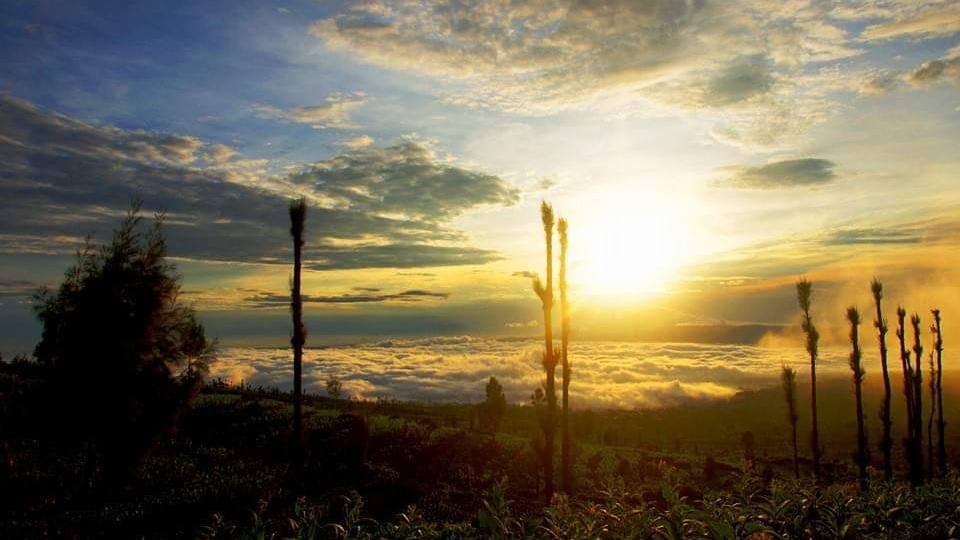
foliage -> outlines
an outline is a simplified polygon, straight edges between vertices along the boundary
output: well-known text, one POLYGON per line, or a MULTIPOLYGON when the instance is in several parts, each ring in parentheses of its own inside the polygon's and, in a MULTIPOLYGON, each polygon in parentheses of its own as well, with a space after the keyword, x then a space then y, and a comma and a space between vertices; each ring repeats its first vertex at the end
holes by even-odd
POLYGON ((326 383, 326 388, 327 392, 332 398, 336 399, 340 397, 342 392, 342 382, 335 378, 330 378, 326 383))
POLYGON ((111 469, 127 468, 161 431, 170 427, 176 415, 195 392, 213 351, 192 309, 179 301, 180 281, 173 264, 167 262, 161 215, 146 231, 141 227, 140 204, 135 203, 114 233, 111 243, 95 249, 88 243, 55 292, 43 288, 35 297, 35 311, 43 327, 42 338, 34 353, 39 362, 48 368, 47 386, 37 392, 34 412, 42 412, 42 436, 70 443, 91 439, 104 453, 104 465, 111 469))
POLYGON ((363 517, 363 500, 355 494, 345 497, 339 517, 295 507, 285 519, 267 520, 254 513, 244 526, 225 527, 221 518, 214 517, 214 526, 206 528, 201 538, 251 537, 265 533, 266 537, 347 539, 354 540, 408 538, 437 539, 499 539, 514 538, 550 540, 641 539, 838 538, 916 539, 927 538, 955 538, 960 520, 957 504, 960 492, 955 482, 940 481, 916 492, 899 484, 885 484, 862 497, 845 485, 822 489, 799 482, 776 482, 767 491, 749 482, 733 493, 711 493, 698 502, 684 496, 669 481, 660 484, 660 503, 635 501, 631 492, 610 490, 589 501, 572 501, 560 495, 541 515, 518 515, 506 495, 507 489, 502 482, 490 487, 475 518, 456 522, 430 522, 413 506, 392 519, 382 521, 363 517), (233 536, 211 534, 228 528, 233 536), (311 536, 297 535, 297 531, 309 531, 311 536))
POLYGON ((495 376, 491 376, 485 387, 485 400, 481 406, 481 420, 483 425, 489 429, 492 433, 496 433, 499 429, 500 422, 506 410, 507 403, 503 388, 495 376))

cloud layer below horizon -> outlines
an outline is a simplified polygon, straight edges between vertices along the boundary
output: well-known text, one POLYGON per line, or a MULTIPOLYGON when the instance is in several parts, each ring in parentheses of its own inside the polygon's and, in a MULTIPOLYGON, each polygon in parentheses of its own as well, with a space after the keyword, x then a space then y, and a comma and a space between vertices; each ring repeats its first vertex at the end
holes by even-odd
MULTIPOLYGON (((493 375, 503 384, 509 402, 524 403, 543 379, 539 341, 485 339, 466 336, 453 336, 408 340, 394 340, 305 351, 304 387, 307 392, 324 394, 326 381, 334 377, 342 382, 345 395, 365 399, 381 397, 409 400, 467 403, 481 401, 484 382, 493 375)), ((765 348, 743 345, 692 344, 687 343, 579 342, 571 345, 570 355, 575 363, 577 375, 571 387, 571 400, 582 408, 616 408, 657 407, 732 397, 739 391, 777 384, 781 363, 802 368, 806 361, 802 349, 765 348)), ((209 376, 249 385, 289 389, 292 373, 289 349, 228 348, 222 351, 209 376)), ((826 377, 847 370, 845 349, 824 349, 820 365, 826 377)))

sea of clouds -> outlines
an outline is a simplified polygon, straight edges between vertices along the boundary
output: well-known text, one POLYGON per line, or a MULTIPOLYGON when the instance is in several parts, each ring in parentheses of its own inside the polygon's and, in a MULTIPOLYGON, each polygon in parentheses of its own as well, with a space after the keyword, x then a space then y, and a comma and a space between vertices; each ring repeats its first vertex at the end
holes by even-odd
MULTIPOLYGON (((484 385, 491 375, 499 379, 510 402, 525 402, 543 380, 542 342, 531 340, 504 340, 463 336, 405 340, 386 340, 381 342, 305 350, 304 387, 307 392, 323 394, 330 378, 342 381, 344 395, 363 399, 388 398, 442 402, 477 402, 484 398, 484 385)), ((694 401, 729 398, 738 392, 777 384, 782 364, 798 367, 803 374, 808 361, 802 348, 767 348, 744 345, 618 342, 583 342, 570 345, 571 378, 571 403, 578 407, 610 408, 659 407, 694 401)), ((292 357, 290 349, 223 348, 211 370, 211 377, 258 386, 288 389, 292 386, 292 357)), ((847 370, 847 352, 842 349, 823 350, 819 368, 825 374, 847 370)))

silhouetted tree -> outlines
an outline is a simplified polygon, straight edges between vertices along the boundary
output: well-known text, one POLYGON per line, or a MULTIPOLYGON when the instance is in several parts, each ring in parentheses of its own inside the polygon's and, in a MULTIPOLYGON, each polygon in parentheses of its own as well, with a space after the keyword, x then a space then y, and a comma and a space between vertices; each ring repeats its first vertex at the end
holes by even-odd
POLYGON ((927 423, 927 460, 926 462, 928 477, 933 478, 936 471, 936 467, 934 459, 934 449, 933 430, 937 407, 936 379, 937 375, 934 353, 930 351, 929 356, 928 373, 928 386, 930 394, 930 410, 927 423))
POLYGON ((799 479, 799 463, 798 440, 798 413, 796 401, 796 369, 782 365, 781 378, 781 384, 784 392, 784 396, 787 406, 788 418, 791 428, 791 437, 793 453, 793 465, 795 478, 799 479))
POLYGON ((802 321, 801 326, 806 336, 806 349, 810 358, 811 390, 811 440, 815 480, 820 481, 820 465, 821 449, 819 439, 816 374, 819 334, 811 318, 810 311, 812 288, 812 284, 805 279, 800 279, 796 284, 798 300, 802 313, 802 321))
POLYGON ((342 382, 335 378, 330 378, 326 383, 326 388, 328 393, 331 397, 336 399, 340 397, 342 392, 342 382))
POLYGON ((860 489, 866 491, 868 481, 867 470, 868 458, 868 446, 863 411, 863 400, 862 385, 865 372, 862 366, 862 353, 860 348, 858 328, 861 322, 860 314, 856 307, 849 307, 846 314, 850 327, 851 353, 849 359, 849 366, 853 374, 856 410, 857 432, 857 448, 856 461, 858 466, 860 489))
POLYGON ((882 313, 881 301, 883 294, 882 283, 875 278, 871 284, 871 291, 873 296, 876 311, 874 325, 878 332, 878 336, 884 393, 880 411, 880 416, 883 431, 879 445, 883 456, 884 477, 888 482, 892 477, 892 437, 891 432, 892 428, 891 415, 891 385, 887 360, 886 335, 888 331, 887 323, 882 313))
POLYGON ((915 485, 922 484, 924 475, 923 452, 923 408, 922 359, 923 349, 920 334, 920 316, 914 313, 911 317, 911 325, 913 329, 914 341, 913 351, 914 367, 912 382, 913 382, 914 414, 913 456, 915 462, 911 470, 911 478, 915 485))
POLYGON ((44 288, 34 295, 34 309, 44 329, 34 353, 39 362, 50 368, 52 388, 44 388, 42 399, 51 417, 46 419, 56 438, 64 442, 91 440, 102 450, 104 471, 111 480, 118 480, 132 468, 161 432, 172 427, 177 415, 198 388, 212 355, 213 344, 206 339, 203 326, 197 321, 193 309, 180 302, 180 279, 173 264, 166 260, 166 241, 162 230, 163 216, 158 214, 152 226, 144 230, 139 214, 141 205, 136 201, 115 231, 111 243, 94 249, 88 241, 56 292, 44 288))
POLYGON ((553 467, 554 445, 557 414, 555 384, 555 372, 557 364, 557 358, 554 352, 552 328, 552 309, 554 301, 553 292, 553 264, 552 257, 554 216, 552 207, 544 201, 541 205, 541 216, 545 239, 546 249, 546 285, 537 277, 534 281, 534 289, 542 303, 544 318, 544 330, 545 348, 543 358, 543 363, 546 375, 545 389, 546 409, 546 421, 542 423, 544 439, 543 459, 545 490, 545 498, 549 503, 554 491, 554 474, 553 467))
POLYGON ((896 335, 898 340, 903 378, 903 392, 905 400, 906 416, 906 429, 903 443, 911 480, 915 479, 913 475, 915 459, 913 455, 914 434, 915 430, 914 426, 916 414, 915 409, 916 404, 913 394, 913 381, 914 375, 910 355, 906 345, 906 329, 905 325, 906 311, 901 305, 897 307, 897 324, 896 335))
POLYGON ((908 462, 909 474, 911 484, 915 486, 923 485, 922 429, 922 374, 920 366, 922 356, 922 348, 919 343, 919 318, 915 315, 910 319, 914 325, 915 335, 914 358, 911 362, 911 354, 907 348, 906 339, 905 308, 898 307, 897 312, 898 322, 897 335, 899 343, 904 382, 904 392, 907 414, 907 427, 904 445, 908 462))
MULTIPOLYGON (((533 408, 538 428, 531 438, 530 444, 541 465, 542 472, 545 474, 552 460, 546 452, 546 434, 550 428, 548 426, 550 420, 545 392, 542 385, 534 390, 530 397, 530 404, 533 408)), ((546 476, 544 480, 546 485, 546 476)))
POLYGON ((562 421, 561 430, 562 434, 561 449, 561 476, 562 490, 568 494, 572 494, 573 484, 573 470, 571 440, 569 428, 569 389, 571 373, 568 355, 568 349, 570 333, 570 319, 568 293, 567 272, 568 226, 566 219, 562 218, 558 220, 558 230, 560 246, 560 257, 559 280, 561 311, 561 355, 562 377, 562 421))
POLYGON ((931 332, 935 334, 934 349, 936 356, 936 400, 938 435, 938 459, 939 471, 941 475, 945 475, 947 471, 947 461, 945 443, 945 427, 943 401, 942 374, 942 354, 943 350, 942 329, 941 313, 939 309, 933 309, 931 312, 934 318, 934 323, 931 327, 931 332))
POLYGON ((303 239, 307 205, 305 199, 301 198, 290 203, 289 212, 291 223, 291 232, 294 248, 294 265, 291 304, 293 323, 293 333, 291 341, 294 355, 293 414, 294 431, 292 446, 292 453, 295 461, 299 462, 303 459, 304 451, 302 412, 302 359, 306 336, 306 332, 302 318, 301 276, 303 239))
POLYGON ((491 433, 495 435, 498 431, 500 422, 506 410, 506 398, 502 386, 495 376, 491 376, 485 387, 486 400, 483 404, 482 411, 484 422, 489 428, 491 433))

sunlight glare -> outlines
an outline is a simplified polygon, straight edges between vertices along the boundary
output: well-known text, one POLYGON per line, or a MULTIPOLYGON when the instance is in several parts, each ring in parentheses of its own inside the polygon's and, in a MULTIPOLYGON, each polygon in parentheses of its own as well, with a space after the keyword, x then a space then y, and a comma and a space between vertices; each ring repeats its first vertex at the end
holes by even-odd
POLYGON ((654 205, 620 210, 606 210, 584 225, 580 234, 572 238, 582 256, 572 260, 571 282, 583 295, 613 300, 654 296, 667 291, 681 262, 684 247, 683 223, 672 209, 654 205))

